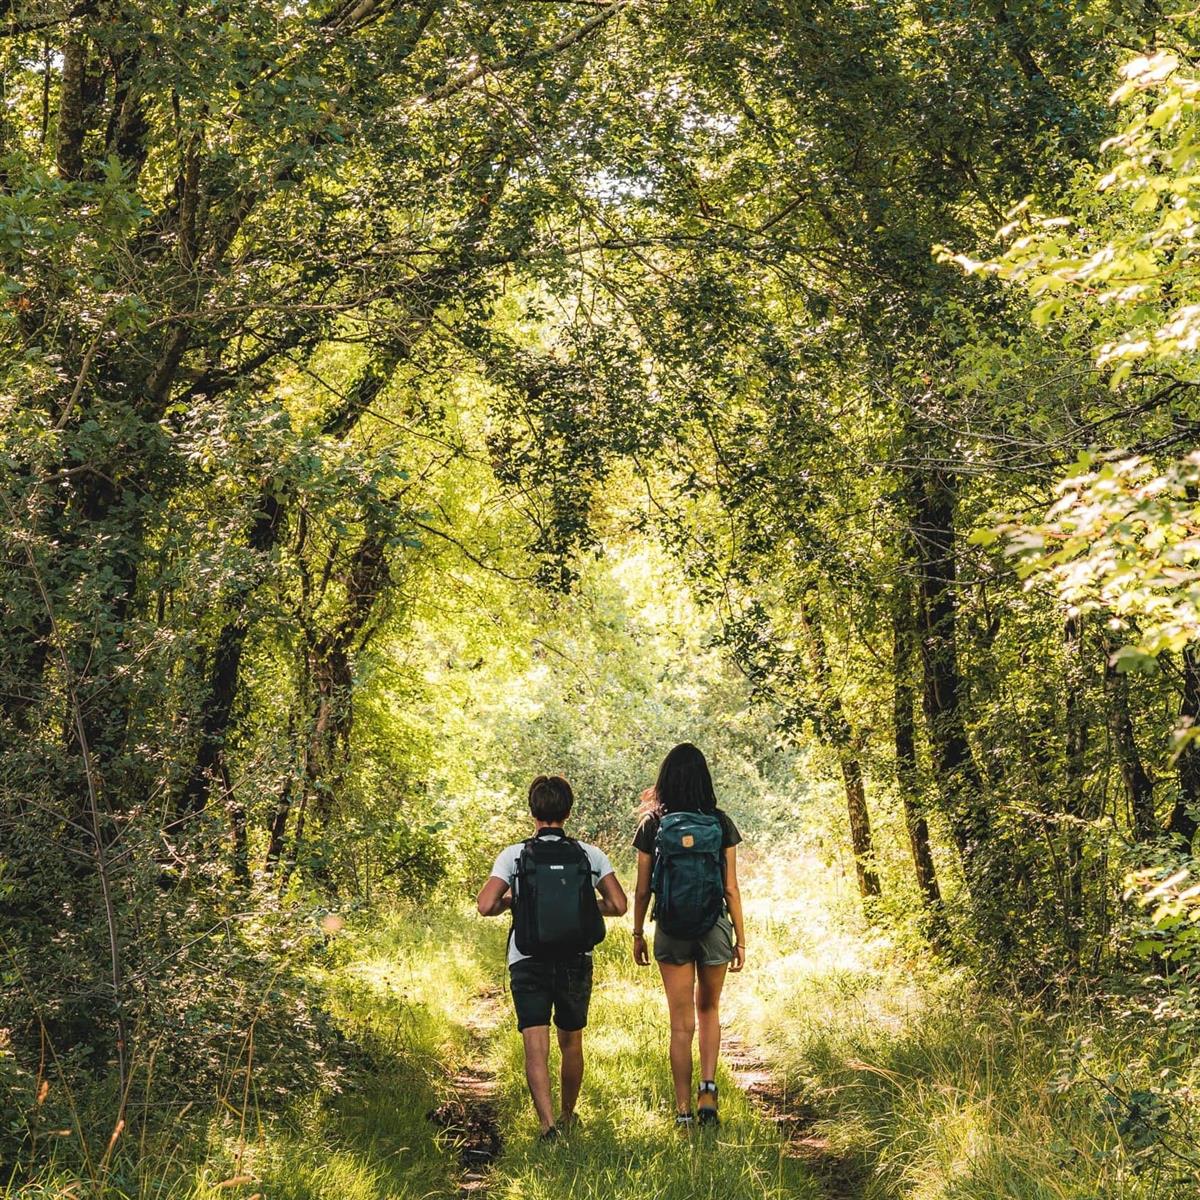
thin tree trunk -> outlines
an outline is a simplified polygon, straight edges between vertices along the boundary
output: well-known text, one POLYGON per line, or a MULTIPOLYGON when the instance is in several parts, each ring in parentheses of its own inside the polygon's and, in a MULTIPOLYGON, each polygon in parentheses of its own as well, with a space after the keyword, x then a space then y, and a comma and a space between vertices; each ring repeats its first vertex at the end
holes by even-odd
POLYGON ((931 759, 935 780, 945 796, 952 831, 968 881, 973 886, 987 885, 980 877, 981 859, 992 829, 981 775, 967 737, 963 703, 964 687, 958 664, 957 635, 957 577, 954 532, 955 482, 943 472, 934 469, 912 480, 912 544, 919 587, 920 652, 923 671, 923 707, 928 728, 931 759))
MULTIPOLYGON (((264 868, 267 874, 272 874, 282 859, 286 835, 287 824, 296 788, 297 775, 294 769, 288 776, 271 816, 268 828, 268 840, 264 868)), ((289 761, 295 766, 299 751, 296 727, 296 716, 294 708, 289 711, 288 726, 288 744, 290 752, 289 761)))
POLYGON ((1132 833, 1136 842, 1149 842, 1160 833, 1155 813, 1154 782, 1143 765, 1129 708, 1127 679, 1116 671, 1110 662, 1106 662, 1104 671, 1107 694, 1107 722, 1119 768, 1129 801, 1132 833))
MULTIPOLYGON (((1197 830, 1197 820, 1193 814, 1200 808, 1200 746, 1190 740, 1179 756, 1177 765, 1178 795, 1168 822, 1168 832, 1181 839, 1186 849, 1191 851, 1197 830)), ((1191 729, 1196 729, 1200 720, 1200 649, 1193 645, 1184 650, 1182 658, 1184 686, 1180 709, 1181 722, 1191 729)))
POLYGON ((874 860, 872 837, 861 768, 858 759, 851 755, 843 755, 840 762, 846 796, 851 843, 854 854, 858 889, 869 910, 869 902, 881 894, 880 880, 873 864, 874 860))
POLYGON ((302 790, 297 808, 295 825, 280 877, 280 891, 285 888, 297 866, 301 850, 303 846, 306 822, 306 813, 307 793, 302 790))
POLYGON ((1085 700, 1086 677, 1083 661, 1083 624, 1080 616, 1072 616, 1064 624, 1064 690, 1066 786, 1064 804, 1067 819, 1065 827, 1066 853, 1066 902, 1064 906, 1064 937, 1072 973, 1077 972, 1081 961, 1085 922, 1084 841, 1083 824, 1089 816, 1086 789, 1086 759, 1089 731, 1085 700))
POLYGON ((1050 89, 1043 72, 1033 56, 1029 42, 1005 0, 989 0, 988 7, 1004 44, 1027 82, 1041 84, 1050 89))
MULTIPOLYGON (((219 632, 207 689, 207 697, 202 710, 200 739, 188 778, 177 803, 176 820, 185 819, 203 810, 207 804, 211 783, 225 744, 239 687, 240 665, 250 623, 244 607, 255 581, 246 580, 227 601, 235 613, 219 632)), ((264 486, 260 496, 259 509, 247 538, 248 547, 259 556, 266 554, 277 543, 282 522, 281 503, 269 487, 264 486)))
POLYGON ((801 624, 807 632, 811 659, 820 693, 823 737, 837 752, 843 778, 852 850, 854 854, 858 887, 868 919, 872 916, 872 901, 881 895, 881 885, 875 866, 873 843, 862 772, 855 748, 857 743, 840 698, 833 688, 825 641, 816 608, 801 602, 798 611, 801 624))
POLYGON ((930 842, 928 826, 921 803, 916 748, 915 706, 916 698, 913 677, 916 655, 916 639, 912 609, 912 589, 909 579, 901 573, 894 583, 892 601, 893 638, 893 725, 896 783, 905 819, 916 879, 926 914, 927 928, 933 941, 940 943, 947 939, 948 933, 930 842))

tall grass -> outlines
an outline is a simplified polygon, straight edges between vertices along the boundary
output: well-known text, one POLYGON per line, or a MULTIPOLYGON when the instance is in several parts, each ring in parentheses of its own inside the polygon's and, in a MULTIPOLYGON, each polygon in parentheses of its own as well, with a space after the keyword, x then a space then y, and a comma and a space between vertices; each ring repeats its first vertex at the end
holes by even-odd
MULTIPOLYGON (((902 952, 885 937, 850 936, 837 924, 795 918, 820 900, 783 880, 765 880, 756 903, 759 974, 738 1000, 737 1017, 777 1066, 794 1107, 815 1114, 814 1130, 828 1138, 831 1150, 856 1161, 865 1177, 864 1200, 903 1197, 907 1200, 1087 1200, 1196 1200, 1200 1186, 1186 1119, 1171 1131, 1168 1109, 1155 1102, 1162 1085, 1159 1032, 1088 999, 1072 1009, 1046 1011, 1013 996, 986 994, 966 974, 949 970, 926 957, 902 952)), ((1190 1086, 1175 1081, 1171 1093, 1178 1111, 1197 1093, 1194 1074, 1190 1086)), ((819 877, 812 865, 797 862, 788 871, 819 877)))
MULTIPOLYGON (((446 1096, 448 1077, 467 1052, 470 1040, 464 1000, 485 985, 484 956, 476 939, 498 954, 497 930, 480 929, 455 911, 435 906, 396 913, 362 932, 345 932, 316 978, 345 1041, 328 1049, 349 1058, 348 1084, 342 1095, 290 1095, 242 1099, 242 1086, 233 1079, 222 1093, 171 1120, 163 1119, 119 1144, 100 1172, 77 1159, 69 1142, 45 1156, 35 1178, 9 1178, 0 1193, 3 1197, 116 1200, 239 1200, 259 1193, 275 1200, 412 1200, 453 1190, 453 1166, 425 1115, 446 1096)), ((87 1098, 92 1106, 104 1105, 106 1093, 87 1098)))
MULTIPOLYGON (((470 1061, 494 1072, 505 1151, 493 1169, 489 1195, 506 1200, 718 1200, 813 1200, 824 1193, 807 1165, 788 1154, 782 1135, 720 1071, 722 1126, 716 1134, 681 1135, 673 1126, 666 1009, 657 971, 632 965, 626 922, 616 923, 597 953, 580 1130, 555 1146, 540 1145, 524 1082, 521 1047, 507 994, 494 1007, 495 1029, 483 1039, 472 1023, 474 997, 505 984, 503 921, 486 922, 444 901, 401 911, 341 937, 316 979, 345 1039, 350 1082, 342 1095, 293 1095, 273 1105, 216 1104, 120 1146, 95 1187, 64 1152, 51 1156, 35 1179, 10 1182, 2 1196, 126 1200, 407 1200, 455 1193, 456 1163, 425 1114, 448 1096, 453 1072, 470 1061)), ((1178 1140, 1197 1091, 1186 1061, 1177 1064, 1168 1096, 1151 1032, 1129 1020, 1118 1023, 1096 1005, 1050 1013, 975 989, 972 981, 857 925, 847 909, 845 884, 814 860, 798 857, 745 864, 750 966, 726 985, 726 1023, 775 1065, 784 1103, 867 1200, 1194 1200, 1200 1189, 1187 1140, 1178 1140)))

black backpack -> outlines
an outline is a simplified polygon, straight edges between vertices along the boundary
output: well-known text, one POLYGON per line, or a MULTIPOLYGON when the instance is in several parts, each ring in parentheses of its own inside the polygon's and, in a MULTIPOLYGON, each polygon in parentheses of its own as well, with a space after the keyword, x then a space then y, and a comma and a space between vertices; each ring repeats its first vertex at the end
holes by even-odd
POLYGON ((604 939, 606 931, 604 919, 599 909, 588 856, 578 842, 554 830, 540 830, 538 835, 526 841, 518 860, 513 892, 513 934, 518 952, 534 958, 564 958, 587 952, 604 939))

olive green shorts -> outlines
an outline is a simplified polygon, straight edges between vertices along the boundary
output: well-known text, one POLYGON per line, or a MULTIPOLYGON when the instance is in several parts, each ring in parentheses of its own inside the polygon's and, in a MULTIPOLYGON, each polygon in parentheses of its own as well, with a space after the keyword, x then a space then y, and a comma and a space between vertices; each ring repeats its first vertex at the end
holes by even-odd
POLYGON ((709 931, 697 939, 679 938, 666 933, 656 925, 653 943, 653 953, 656 961, 679 965, 690 963, 708 966, 724 965, 732 962, 734 955, 734 931, 729 917, 723 914, 709 931))

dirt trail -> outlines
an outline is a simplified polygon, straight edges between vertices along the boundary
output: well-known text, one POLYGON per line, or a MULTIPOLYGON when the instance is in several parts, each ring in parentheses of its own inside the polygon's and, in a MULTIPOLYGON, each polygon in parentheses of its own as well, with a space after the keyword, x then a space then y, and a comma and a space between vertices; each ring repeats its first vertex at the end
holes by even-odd
POLYGON ((757 1051, 736 1033, 727 1033, 722 1040, 722 1058, 735 1084, 747 1094, 763 1118, 776 1126, 782 1135, 786 1154, 803 1162, 820 1184, 828 1200, 861 1200, 865 1183, 863 1166, 834 1150, 827 1138, 815 1132, 815 1126, 821 1115, 802 1095, 790 1093, 778 1075, 757 1051))
POLYGON ((441 1129, 440 1139, 458 1155, 459 1168, 457 1196, 478 1198, 486 1196, 492 1165, 502 1152, 503 1142, 498 1125, 495 1101, 497 1086, 493 1074, 483 1064, 486 1060, 486 1046, 503 1018, 499 988, 480 993, 475 999, 465 1022, 470 1038, 465 1064, 451 1077, 451 1097, 428 1115, 441 1129))

